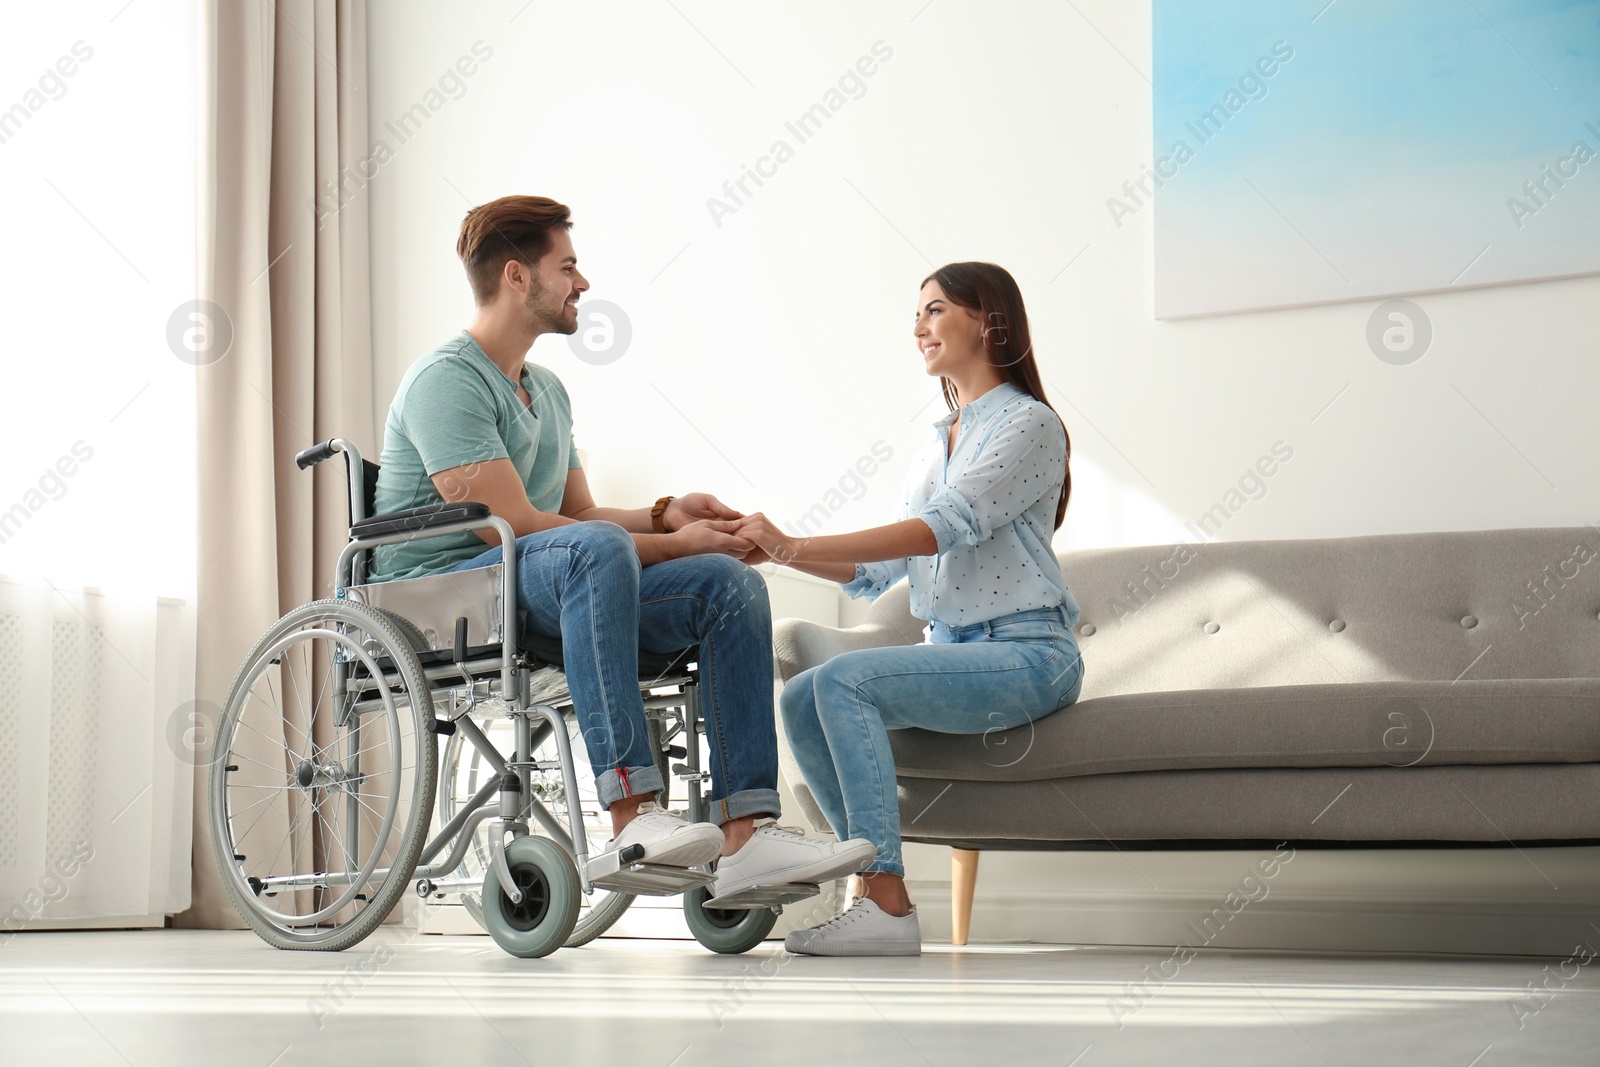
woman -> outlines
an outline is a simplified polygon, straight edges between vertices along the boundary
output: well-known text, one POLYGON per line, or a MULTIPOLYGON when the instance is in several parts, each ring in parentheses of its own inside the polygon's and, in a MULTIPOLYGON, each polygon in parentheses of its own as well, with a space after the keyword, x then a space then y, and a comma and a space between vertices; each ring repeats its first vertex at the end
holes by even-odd
POLYGON ((945 733, 982 733, 1024 725, 1074 702, 1081 690, 1083 666, 1072 630, 1080 612, 1050 545, 1070 496, 1069 439, 1063 423, 1044 396, 1021 295, 1011 274, 995 264, 971 262, 945 265, 923 281, 914 332, 928 374, 940 376, 949 413, 934 423, 935 438, 911 465, 900 522, 844 535, 792 539, 758 513, 740 521, 738 534, 758 544, 762 557, 841 583, 852 597, 874 597, 909 575, 912 613, 928 622, 925 644, 849 651, 788 681, 780 702, 789 742, 812 793, 841 841, 863 837, 876 845, 876 856, 862 873, 863 894, 843 914, 818 926, 789 933, 785 946, 792 952, 825 955, 918 955, 921 941, 918 921, 905 886, 893 759, 886 730, 913 727, 945 733))

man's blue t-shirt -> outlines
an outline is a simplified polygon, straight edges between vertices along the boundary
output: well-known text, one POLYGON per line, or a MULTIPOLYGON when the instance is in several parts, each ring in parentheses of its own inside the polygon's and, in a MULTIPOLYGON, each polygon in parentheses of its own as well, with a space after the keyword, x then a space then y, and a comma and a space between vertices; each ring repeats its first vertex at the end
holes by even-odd
MULTIPOLYGON (((569 470, 581 466, 573 437, 570 399, 558 377, 546 368, 524 363, 521 381, 533 403, 524 408, 515 386, 465 330, 459 336, 413 364, 402 380, 387 417, 374 506, 379 514, 444 502, 430 477, 442 471, 509 457, 523 481, 530 503, 540 511, 559 512, 569 470)), ((368 581, 383 581, 442 572, 485 551, 488 546, 474 533, 467 532, 378 547, 373 552, 368 581)))

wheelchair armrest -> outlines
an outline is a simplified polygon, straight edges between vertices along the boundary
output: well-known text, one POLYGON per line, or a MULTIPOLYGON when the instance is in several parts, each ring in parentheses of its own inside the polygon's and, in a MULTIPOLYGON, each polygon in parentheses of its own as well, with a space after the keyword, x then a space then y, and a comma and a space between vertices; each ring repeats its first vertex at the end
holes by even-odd
POLYGON ((464 521, 488 519, 491 514, 489 506, 476 502, 434 504, 406 510, 373 516, 351 526, 349 535, 353 541, 421 530, 464 521))

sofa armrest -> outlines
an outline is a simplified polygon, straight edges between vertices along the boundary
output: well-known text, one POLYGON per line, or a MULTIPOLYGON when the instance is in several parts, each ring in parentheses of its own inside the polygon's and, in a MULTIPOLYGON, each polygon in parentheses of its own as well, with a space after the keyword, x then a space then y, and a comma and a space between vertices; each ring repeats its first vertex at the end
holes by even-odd
POLYGON ((774 625, 773 643, 776 669, 779 682, 786 682, 805 670, 818 665, 843 652, 866 648, 913 644, 923 639, 919 631, 904 632, 884 623, 869 623, 849 629, 829 627, 805 619, 782 619, 774 625))
MULTIPOLYGON (((773 642, 777 690, 804 670, 819 665, 835 655, 856 649, 911 644, 921 640, 922 634, 912 628, 909 633, 898 632, 893 625, 880 621, 872 621, 850 629, 840 629, 797 618, 778 620, 774 625, 773 642)), ((791 783, 795 799, 811 829, 829 835, 832 830, 805 783, 803 775, 795 761, 780 723, 777 735, 780 770, 785 781, 791 783)))

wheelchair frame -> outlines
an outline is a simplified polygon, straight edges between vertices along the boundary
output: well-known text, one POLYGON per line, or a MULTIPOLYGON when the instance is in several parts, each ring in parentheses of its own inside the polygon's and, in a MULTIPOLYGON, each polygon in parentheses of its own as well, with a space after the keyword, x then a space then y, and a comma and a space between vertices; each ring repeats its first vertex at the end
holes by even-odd
MULTIPOLYGON (((550 769, 533 761, 534 729, 530 714, 544 719, 554 737, 566 795, 577 798, 579 791, 566 721, 558 706, 529 704, 526 683, 532 663, 519 663, 516 597, 516 535, 505 519, 493 515, 428 525, 420 529, 368 537, 353 536, 340 554, 336 571, 337 596, 344 598, 353 586, 358 557, 382 545, 493 528, 502 540, 501 645, 498 655, 474 658, 458 649, 454 663, 423 668, 429 683, 458 672, 469 706, 433 723, 435 734, 460 731, 497 774, 425 845, 412 879, 427 880, 432 888, 448 884, 434 881, 458 869, 478 825, 492 816, 491 846, 507 834, 526 835, 528 814, 572 854, 584 893, 595 888, 595 881, 623 868, 621 864, 596 870, 590 867, 581 806, 568 803, 569 827, 564 830, 551 812, 531 793, 532 771, 550 769), (499 675, 499 693, 490 686, 484 698, 506 700, 515 728, 515 747, 511 760, 505 758, 470 717, 481 675, 499 675), (451 849, 440 863, 432 862, 448 844, 451 849)), ((676 685, 683 689, 683 698, 655 698, 657 707, 685 707, 685 732, 698 736, 702 728, 696 670, 653 680, 652 688, 676 685)), ((686 745, 689 818, 700 821, 705 811, 698 743, 686 745)), ((513 885, 503 848, 490 847, 491 861, 513 903, 521 903, 521 892, 513 885)), ((677 892, 715 880, 708 874, 684 871, 685 878, 654 878, 666 892, 677 892)), ((347 440, 334 439, 353 471, 361 470, 360 452, 347 440)), ((346 686, 343 664, 335 664, 334 687, 336 702, 346 686)), ((652 878, 646 877, 626 888, 636 891, 651 889, 652 878)), ((436 712, 439 695, 452 696, 454 685, 434 692, 436 712)), ((386 672, 383 682, 392 685, 397 679, 386 672)), ((636 875, 646 865, 634 864, 636 875)), ((356 799, 347 799, 353 813, 356 799)))
MULTIPOLYGON (((369 518, 367 508, 368 465, 350 440, 336 437, 300 452, 295 462, 303 470, 341 453, 346 460, 351 534, 337 561, 335 599, 362 604, 406 625, 397 629, 415 646, 421 632, 412 621, 385 609, 371 593, 386 584, 358 582, 367 554, 379 546, 492 528, 500 536, 499 643, 469 647, 468 618, 456 618, 449 660, 420 665, 431 707, 417 721, 436 738, 460 732, 490 769, 486 782, 429 838, 442 795, 456 784, 436 774, 435 796, 412 798, 431 809, 421 826, 424 844, 405 880, 425 899, 483 886, 487 911, 495 887, 515 906, 524 902, 509 856, 517 841, 531 835, 530 819, 567 854, 585 896, 598 888, 626 894, 669 895, 686 892, 685 915, 698 941, 717 952, 742 952, 765 939, 784 903, 816 893, 817 886, 774 887, 772 894, 738 910, 703 908, 715 875, 706 870, 645 863, 639 847, 590 856, 567 716, 577 714, 571 703, 533 703, 528 693, 532 671, 548 664, 519 645, 516 536, 509 523, 480 504, 443 504, 369 518), (515 731, 510 757, 501 753, 470 714, 481 701, 503 702, 515 731), (567 827, 534 795, 534 772, 559 772, 564 791, 567 827), (489 868, 483 881, 456 875, 483 822, 489 822, 489 868), (553 762, 533 758, 547 734, 552 734, 557 756, 553 762)), ((681 721, 660 743, 683 734, 684 761, 670 770, 686 784, 689 819, 703 821, 707 807, 699 741, 705 730, 698 687, 698 665, 690 666, 684 651, 673 655, 673 668, 658 677, 639 679, 648 719, 681 721), (677 689, 658 695, 649 689, 677 689)), ((360 781, 361 715, 384 706, 384 694, 408 683, 397 663, 363 657, 364 672, 351 669, 357 655, 335 654, 330 665, 336 725, 354 738, 353 754, 333 772, 343 781, 360 781)), ((249 880, 253 893, 383 883, 394 873, 394 865, 342 875, 325 871, 249 880)), ((227 780, 213 768, 213 825, 232 818, 226 797, 227 780)), ((554 944, 529 952, 505 941, 494 923, 485 923, 502 947, 519 955, 542 955, 565 942, 573 927, 570 920, 554 944)), ((360 826, 359 787, 345 790, 347 828, 360 826)), ((350 871, 358 869, 356 831, 339 839, 350 871)), ((392 807, 378 838, 382 842, 393 829, 392 807)), ((436 641, 418 654, 446 652, 436 641)))

